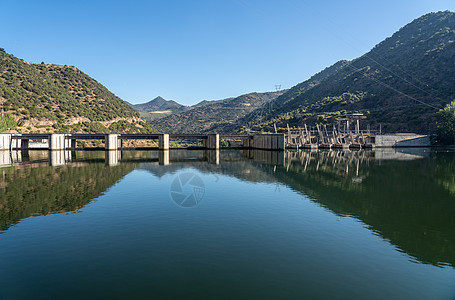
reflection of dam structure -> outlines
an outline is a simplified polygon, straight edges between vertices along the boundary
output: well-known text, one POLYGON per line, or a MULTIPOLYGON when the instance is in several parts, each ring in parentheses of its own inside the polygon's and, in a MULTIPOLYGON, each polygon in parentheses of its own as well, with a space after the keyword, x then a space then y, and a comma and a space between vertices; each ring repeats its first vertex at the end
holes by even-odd
POLYGON ((96 156, 91 156, 85 155, 89 152, 79 151, 50 151, 25 150, 21 151, 0 151, 0 168, 23 163, 32 162, 39 163, 48 162, 50 166, 62 166, 76 162, 84 161, 89 162, 99 162, 103 160, 107 166, 116 166, 123 162, 146 162, 157 163, 160 165, 168 165, 173 162, 179 162, 183 160, 193 161, 196 160, 204 161, 216 165, 220 163, 220 150, 195 150, 189 151, 194 155, 180 155, 187 150, 159 150, 143 152, 141 151, 122 151, 118 150, 110 151, 92 151, 88 153, 96 153, 96 156), (143 153, 149 153, 144 157, 143 153))
MULTIPOLYGON (((252 149, 250 150, 240 150, 245 157, 259 163, 280 166, 288 165, 294 161, 299 161, 305 170, 309 167, 314 167, 317 169, 322 166, 326 167, 330 165, 339 169, 344 166, 348 173, 351 165, 355 165, 357 161, 361 162, 371 160, 409 160, 422 158, 422 155, 396 151, 392 149, 384 149, 372 151, 341 151, 337 150, 303 151, 271 151, 252 149)), ((197 160, 206 162, 217 165, 224 160, 226 156, 221 154, 221 150, 193 150, 189 151, 175 150, 159 150, 143 152, 141 151, 122 151, 118 150, 110 151, 96 151, 91 153, 97 153, 97 159, 101 159, 104 155, 104 162, 110 166, 115 166, 123 162, 155 162, 161 165, 168 165, 174 162, 191 161, 197 160), (146 157, 142 153, 148 153, 146 157)), ((46 151, 24 150, 22 151, 0 151, 0 167, 29 162, 43 162, 48 161, 50 166, 60 166, 87 159, 86 155, 80 155, 85 152, 68 150, 62 151, 46 151)))
POLYGON ((346 173, 344 174, 354 173, 357 177, 359 174, 359 169, 361 164, 371 162, 369 161, 398 160, 410 160, 423 158, 423 156, 401 152, 391 149, 379 149, 374 151, 349 151, 329 150, 287 151, 285 154, 286 168, 288 169, 293 162, 297 162, 299 166, 298 168, 304 171, 311 169, 317 171, 321 168, 334 170, 340 174, 346 173))

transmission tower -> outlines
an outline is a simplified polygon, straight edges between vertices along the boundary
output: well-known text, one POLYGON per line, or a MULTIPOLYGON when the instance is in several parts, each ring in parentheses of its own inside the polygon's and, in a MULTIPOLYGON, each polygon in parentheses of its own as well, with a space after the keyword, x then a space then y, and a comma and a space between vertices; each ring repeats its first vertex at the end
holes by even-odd
POLYGON ((277 92, 281 90, 281 84, 277 85, 275 85, 275 88, 277 92))

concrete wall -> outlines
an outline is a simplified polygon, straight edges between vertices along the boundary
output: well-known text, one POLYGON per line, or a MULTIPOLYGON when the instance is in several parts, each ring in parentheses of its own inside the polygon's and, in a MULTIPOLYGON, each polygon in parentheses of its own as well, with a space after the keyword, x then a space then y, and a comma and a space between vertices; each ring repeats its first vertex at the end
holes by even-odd
POLYGON ((207 137, 207 141, 206 146, 208 149, 217 150, 218 150, 220 145, 220 141, 219 134, 209 134, 207 137))
POLYGON ((421 135, 410 133, 404 133, 400 134, 395 134, 377 135, 375 138, 375 146, 378 147, 426 147, 431 146, 430 140, 428 135, 421 135))
POLYGON ((169 134, 161 134, 160 136, 159 134, 159 138, 158 145, 160 150, 169 150, 169 134))
POLYGON ((105 149, 108 150, 118 150, 119 146, 119 143, 118 134, 107 134, 105 137, 105 149))
POLYGON ((252 144, 250 144, 252 148, 258 149, 275 150, 285 150, 285 135, 283 134, 263 134, 261 135, 254 135, 253 137, 252 144))
POLYGON ((64 150, 65 148, 65 134, 50 134, 49 139, 49 150, 64 150))
POLYGON ((10 149, 11 139, 11 134, 0 134, 0 150, 8 150, 10 149))

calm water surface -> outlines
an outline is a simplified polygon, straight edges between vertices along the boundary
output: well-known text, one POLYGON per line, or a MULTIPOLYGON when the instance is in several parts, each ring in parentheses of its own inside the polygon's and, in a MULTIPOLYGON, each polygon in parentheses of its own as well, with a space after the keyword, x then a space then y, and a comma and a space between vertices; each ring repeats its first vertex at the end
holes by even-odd
POLYGON ((347 152, 340 151, 300 152, 229 151, 111 152, 0 152, 0 299, 118 299, 181 298, 207 299, 258 298, 263 299, 336 298, 421 299, 455 299, 455 152, 444 150, 405 149, 398 150, 347 152))

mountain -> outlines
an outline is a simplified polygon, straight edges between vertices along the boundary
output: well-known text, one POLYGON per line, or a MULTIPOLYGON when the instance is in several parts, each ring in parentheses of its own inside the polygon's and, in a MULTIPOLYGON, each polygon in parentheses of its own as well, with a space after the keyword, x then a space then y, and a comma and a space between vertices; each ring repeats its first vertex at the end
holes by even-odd
POLYGON ((167 100, 163 99, 160 95, 154 99, 146 103, 140 104, 132 105, 134 109, 140 112, 150 112, 159 111, 174 110, 178 110, 184 107, 184 106, 172 100, 167 100))
POLYGON ((203 101, 183 112, 177 114, 173 114, 161 119, 153 120, 151 123, 158 131, 168 133, 197 133, 220 132, 230 132, 234 130, 233 126, 239 118, 243 117, 250 112, 277 98, 280 95, 285 91, 278 92, 256 93, 245 94, 235 98, 230 98, 222 100, 212 101, 203 101))
POLYGON ((373 130, 381 128, 389 132, 401 131, 425 133, 434 130, 436 122, 435 115, 438 110, 455 98, 455 13, 447 11, 427 14, 413 21, 379 44, 366 54, 352 61, 341 61, 297 85, 270 103, 274 109, 265 114, 263 107, 237 120, 234 127, 237 131, 246 125, 256 130, 272 130, 274 124, 284 129, 288 124, 292 127, 300 127, 306 124, 333 124, 336 115, 353 112, 361 112, 367 115, 367 121, 373 130))
POLYGON ((189 109, 189 107, 180 104, 172 100, 166 100, 160 96, 159 96, 154 99, 146 103, 133 105, 131 106, 140 113, 141 118, 146 120, 150 122, 154 120, 166 117, 172 114, 179 113, 189 109))
POLYGON ((41 63, 37 64, 29 63, 17 58, 0 48, 0 101, 4 113, 9 117, 4 118, 15 123, 13 128, 17 126, 17 131, 24 132, 149 132, 154 130, 147 122, 141 120, 138 113, 126 103, 112 93, 105 87, 75 67, 41 63))

